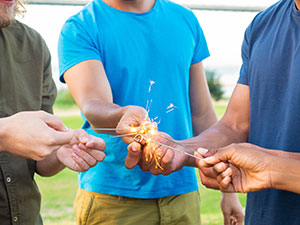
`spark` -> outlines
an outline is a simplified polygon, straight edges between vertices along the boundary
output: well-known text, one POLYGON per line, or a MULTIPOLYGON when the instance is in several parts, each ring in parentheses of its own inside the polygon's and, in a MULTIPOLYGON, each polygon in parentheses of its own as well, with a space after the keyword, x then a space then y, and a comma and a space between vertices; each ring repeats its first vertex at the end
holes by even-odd
POLYGON ((175 107, 173 103, 169 103, 171 104, 167 107, 167 109, 174 108, 175 107))
POLYGON ((167 114, 174 110, 174 108, 171 109, 165 112, 167 113, 167 114))
POLYGON ((152 98, 150 101, 148 100, 147 99, 146 110, 149 114, 151 106, 152 102, 152 98))
POLYGON ((166 113, 169 113, 175 109, 179 107, 176 107, 173 103, 169 103, 171 104, 165 109, 167 109, 166 113))
POLYGON ((148 93, 150 93, 152 88, 152 85, 156 83, 154 81, 150 81, 150 84, 148 89, 148 93))

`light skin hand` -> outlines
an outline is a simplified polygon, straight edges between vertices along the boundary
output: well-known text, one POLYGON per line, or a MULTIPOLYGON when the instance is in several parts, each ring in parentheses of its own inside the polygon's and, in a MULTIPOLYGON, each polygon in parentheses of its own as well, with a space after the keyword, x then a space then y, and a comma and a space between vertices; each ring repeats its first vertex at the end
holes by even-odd
POLYGON ((0 133, 1 144, 0 151, 6 151, 17 156, 28 158, 39 161, 50 155, 57 150, 63 145, 69 143, 72 138, 73 134, 67 129, 59 118, 47 113, 43 111, 36 112, 21 112, 7 118, 1 119, 1 135, 0 133))
POLYGON ((74 171, 79 172, 83 172, 94 166, 99 162, 104 160, 105 156, 104 152, 105 146, 105 142, 101 139, 88 134, 83 130, 74 130, 72 138, 69 143, 63 146, 56 152, 51 155, 45 159, 37 163, 37 172, 42 176, 52 176, 54 175, 66 167, 74 171))
POLYGON ((104 151, 105 147, 105 142, 101 139, 88 134, 82 130, 75 130, 73 138, 71 142, 67 145, 65 145, 58 150, 56 155, 58 160, 65 166, 74 171, 81 172, 87 171, 90 168, 94 166, 99 162, 103 161, 105 157, 104 151))
POLYGON ((218 173, 218 181, 220 185, 220 189, 225 192, 240 192, 244 193, 254 191, 271 188, 271 174, 270 167, 274 162, 274 156, 270 155, 265 152, 260 150, 260 148, 254 145, 248 144, 233 144, 224 148, 218 149, 215 155, 202 160, 197 161, 199 166, 213 166, 214 170, 218 173))
MULTIPOLYGON (((137 127, 141 126, 142 123, 148 120, 149 120, 147 111, 144 108, 136 106, 129 106, 125 107, 124 113, 121 118, 117 126, 117 129, 124 129, 122 132, 122 130, 115 132, 120 135, 127 134, 128 134, 130 129, 133 127, 137 127)), ((132 136, 123 137, 122 139, 124 143, 130 144, 131 143, 134 141, 133 139, 135 135, 134 133, 132 136)))

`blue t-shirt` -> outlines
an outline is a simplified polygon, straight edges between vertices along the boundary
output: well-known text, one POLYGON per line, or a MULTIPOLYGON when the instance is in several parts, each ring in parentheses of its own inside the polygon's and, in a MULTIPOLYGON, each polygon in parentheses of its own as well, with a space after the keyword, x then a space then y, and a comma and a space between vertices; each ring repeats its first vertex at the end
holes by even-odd
MULTIPOLYGON (((239 83, 249 85, 251 113, 250 114, 250 125, 249 142, 270 149, 279 149, 291 152, 300 152, 300 11, 297 11, 294 0, 283 0, 257 15, 246 31, 242 51, 243 65, 241 69, 241 73, 239 83)), ((289 192, 277 190, 265 190, 260 192, 249 193, 247 197, 246 218, 246 225, 300 225, 300 195, 289 192)), ((299 170, 294 172, 299 174, 299 170)))
MULTIPOLYGON (((106 74, 112 89, 114 103, 121 106, 136 105, 150 108, 150 117, 160 121, 158 126, 160 131, 168 133, 177 140, 184 139, 192 137, 192 128, 189 95, 189 70, 191 65, 200 62, 209 56, 208 50, 204 35, 195 15, 189 10, 167 0, 157 0, 153 8, 145 13, 136 13, 117 10, 111 7, 100 0, 94 0, 81 11, 67 20, 62 30, 59 42, 59 58, 60 72, 62 82, 64 72, 73 66, 83 61, 91 59, 99 60, 103 63, 106 74), (149 92, 151 80, 155 82, 149 92)), ((124 163, 127 153, 127 146, 120 138, 108 139, 108 135, 98 134, 89 132, 105 139, 107 145, 105 160, 86 172, 79 175, 80 188, 90 191, 108 194, 140 198, 157 198, 191 192, 198 189, 197 181, 194 168, 185 168, 168 176, 155 176, 147 172, 141 171, 139 167, 129 170, 125 168, 124 163)), ((89 123, 85 122, 84 127, 89 127, 89 123)))

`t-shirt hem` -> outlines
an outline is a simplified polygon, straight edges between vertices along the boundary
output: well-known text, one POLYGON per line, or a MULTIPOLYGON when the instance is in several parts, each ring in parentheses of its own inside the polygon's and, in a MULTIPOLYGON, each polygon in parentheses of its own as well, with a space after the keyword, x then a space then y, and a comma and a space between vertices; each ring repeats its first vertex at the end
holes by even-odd
POLYGON ((199 189, 198 185, 194 185, 190 186, 187 188, 177 189, 179 188, 164 191, 162 192, 146 192, 142 191, 124 190, 121 191, 120 189, 116 190, 113 190, 101 187, 102 188, 92 187, 85 187, 84 185, 80 185, 80 188, 85 190, 87 191, 99 193, 112 195, 119 196, 134 198, 153 199, 171 196, 184 194, 199 190, 199 189))
POLYGON ((83 58, 79 58, 64 66, 60 71, 60 81, 63 83, 65 83, 64 77, 63 76, 66 71, 72 67, 84 61, 91 60, 99 60, 101 63, 102 61, 100 57, 81 57, 83 58))
POLYGON ((239 84, 241 84, 249 86, 248 82, 245 80, 240 78, 237 82, 239 84))
POLYGON ((210 56, 210 54, 207 54, 207 55, 200 57, 198 57, 192 60, 191 64, 195 64, 201 62, 210 56))

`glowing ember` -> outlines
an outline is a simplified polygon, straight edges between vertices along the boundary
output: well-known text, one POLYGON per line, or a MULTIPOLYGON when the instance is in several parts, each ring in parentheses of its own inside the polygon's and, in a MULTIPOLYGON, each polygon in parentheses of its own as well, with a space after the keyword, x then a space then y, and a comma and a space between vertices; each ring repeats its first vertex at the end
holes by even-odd
POLYGON ((133 127, 130 129, 131 134, 132 133, 137 133, 137 128, 133 127))
MULTIPOLYGON (((155 160, 156 167, 154 168, 159 168, 164 171, 164 168, 160 165, 159 160, 162 158, 157 154, 155 144, 151 142, 153 137, 154 139, 157 134, 158 130, 157 129, 157 124, 156 122, 144 121, 139 128, 136 128, 136 132, 137 134, 134 138, 135 141, 139 143, 143 146, 147 146, 148 147, 144 148, 145 154, 145 159, 147 163, 153 159, 155 160)), ((133 128, 131 128, 132 132, 133 128)))
POLYGON ((170 113, 172 111, 177 108, 173 103, 169 103, 171 104, 165 109, 167 109, 166 113, 170 113))
POLYGON ((152 85, 156 83, 154 81, 150 81, 150 85, 148 91, 150 94, 152 87, 152 85))
POLYGON ((173 103, 169 103, 171 104, 166 108, 168 109, 175 108, 175 107, 173 103))

